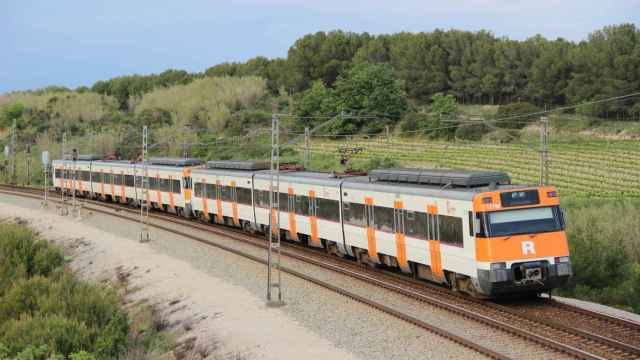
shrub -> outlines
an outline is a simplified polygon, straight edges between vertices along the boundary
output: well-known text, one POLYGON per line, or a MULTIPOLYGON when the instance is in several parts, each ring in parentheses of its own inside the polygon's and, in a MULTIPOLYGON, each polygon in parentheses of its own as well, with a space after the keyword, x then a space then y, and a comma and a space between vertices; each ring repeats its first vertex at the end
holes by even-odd
POLYGON ((540 111, 540 109, 531 103, 525 102, 518 102, 499 106, 496 116, 497 121, 495 123, 496 126, 509 129, 520 129, 524 127, 529 123, 539 119, 541 115, 528 115, 540 111))
POLYGON ((46 316, 39 316, 23 315, 20 319, 7 321, 0 329, 2 337, 4 343, 9 344, 10 353, 17 353, 22 351, 32 345, 36 346, 47 345, 48 351, 64 354, 65 356, 81 349, 88 349, 92 347, 91 339, 92 335, 91 331, 84 323, 58 315, 46 316))
POLYGON ((0 233, 3 237, 0 243, 0 297, 12 282, 18 279, 27 278, 38 275, 47 276, 64 263, 64 257, 61 250, 50 245, 45 241, 36 238, 34 233, 29 228, 14 224, 0 224, 0 233))
POLYGON ((612 305, 624 306, 640 313, 640 270, 638 248, 638 240, 640 232, 640 206, 626 201, 618 201, 605 203, 592 201, 588 203, 569 203, 567 229, 571 258, 575 275, 571 280, 569 288, 563 292, 568 295, 612 305))
POLYGON ((462 126, 458 126, 455 132, 455 138, 463 140, 472 140, 474 141, 481 140, 484 135, 489 132, 489 127, 485 124, 480 122, 477 124, 471 124, 473 125, 465 124, 462 126))
MULTIPOLYGON (((103 358, 117 358, 124 350, 127 344, 128 328, 128 320, 125 312, 120 309, 120 300, 115 290, 80 281, 63 268, 64 260, 61 250, 55 246, 37 238, 33 232, 24 226, 2 224, 0 228, 0 282, 3 286, 0 295, 0 345, 0 360, 12 356, 18 359, 36 359, 53 358, 55 354, 67 356, 79 351, 85 350, 103 358)), ((76 358, 92 358, 79 353, 76 358)))

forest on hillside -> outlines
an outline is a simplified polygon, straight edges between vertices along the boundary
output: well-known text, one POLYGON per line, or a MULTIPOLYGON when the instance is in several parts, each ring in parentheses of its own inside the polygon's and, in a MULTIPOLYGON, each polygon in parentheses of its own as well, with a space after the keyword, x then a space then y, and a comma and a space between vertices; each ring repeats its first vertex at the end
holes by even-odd
MULTIPOLYGON (((286 58, 270 59, 258 56, 245 62, 217 64, 200 73, 170 69, 159 74, 122 76, 97 82, 91 86, 72 89, 56 86, 28 91, 8 93, 0 97, 0 128, 9 127, 15 121, 25 142, 35 143, 39 134, 47 133, 59 140, 63 132, 76 136, 113 131, 118 135, 108 141, 126 142, 132 128, 139 129, 143 123, 159 129, 169 137, 186 127, 229 136, 247 134, 250 129, 268 125, 273 103, 277 103, 281 112, 293 114, 285 123, 291 129, 300 130, 306 126, 312 127, 333 118, 332 122, 322 130, 329 134, 360 133, 379 133, 388 126, 406 132, 430 128, 447 128, 430 135, 451 138, 477 139, 489 130, 483 126, 456 126, 470 119, 460 119, 456 110, 458 104, 495 104, 500 106, 496 114, 497 118, 571 104, 585 104, 570 112, 597 119, 640 120, 640 102, 637 97, 593 104, 589 102, 640 91, 640 31, 634 24, 621 24, 597 30, 578 43, 560 39, 551 40, 538 36, 521 41, 497 37, 486 31, 473 32, 456 30, 376 35, 338 31, 320 32, 303 36, 290 47, 286 58)), ((536 118, 531 117, 512 122, 495 122, 498 127, 517 130, 536 118)))

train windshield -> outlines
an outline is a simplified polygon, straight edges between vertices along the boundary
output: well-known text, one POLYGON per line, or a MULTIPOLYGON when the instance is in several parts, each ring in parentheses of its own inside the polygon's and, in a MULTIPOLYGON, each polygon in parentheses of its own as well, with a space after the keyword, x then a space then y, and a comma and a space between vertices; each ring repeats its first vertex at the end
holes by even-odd
POLYGON ((491 212, 487 213, 488 224, 487 228, 490 236, 502 236, 559 231, 564 228, 564 222, 562 212, 558 206, 545 207, 521 209, 491 212))

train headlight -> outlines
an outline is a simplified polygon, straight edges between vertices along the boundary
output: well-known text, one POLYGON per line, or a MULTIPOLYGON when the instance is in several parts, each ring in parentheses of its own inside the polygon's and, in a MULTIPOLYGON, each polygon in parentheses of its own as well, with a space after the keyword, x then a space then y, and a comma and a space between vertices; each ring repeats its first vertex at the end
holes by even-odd
POLYGON ((496 263, 491 263, 490 268, 490 270, 497 270, 506 269, 506 263, 504 262, 500 262, 496 263))
POLYGON ((565 263, 569 263, 570 261, 570 260, 569 256, 564 256, 562 257, 555 257, 555 262, 556 264, 565 263))

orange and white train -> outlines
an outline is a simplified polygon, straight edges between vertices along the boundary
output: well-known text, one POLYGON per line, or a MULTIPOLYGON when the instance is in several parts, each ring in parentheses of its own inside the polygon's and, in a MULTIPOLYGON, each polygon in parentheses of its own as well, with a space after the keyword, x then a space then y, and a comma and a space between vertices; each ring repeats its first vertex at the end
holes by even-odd
MULTIPOLYGON (((381 169, 355 176, 292 170, 279 172, 279 188, 280 228, 286 239, 375 266, 394 268, 418 278, 440 283, 478 297, 492 297, 515 294, 535 294, 549 291, 566 283, 572 273, 563 215, 556 188, 549 186, 512 185, 508 175, 501 172, 446 170, 440 169, 381 169)), ((150 191, 144 200, 142 165, 134 163, 80 158, 77 162, 54 160, 53 180, 57 191, 75 189, 79 195, 135 205, 146 200, 151 207, 210 222, 240 227, 248 231, 266 232, 269 225, 270 172, 268 163, 252 161, 210 161, 206 166, 196 159, 156 159, 146 168, 150 191)))

